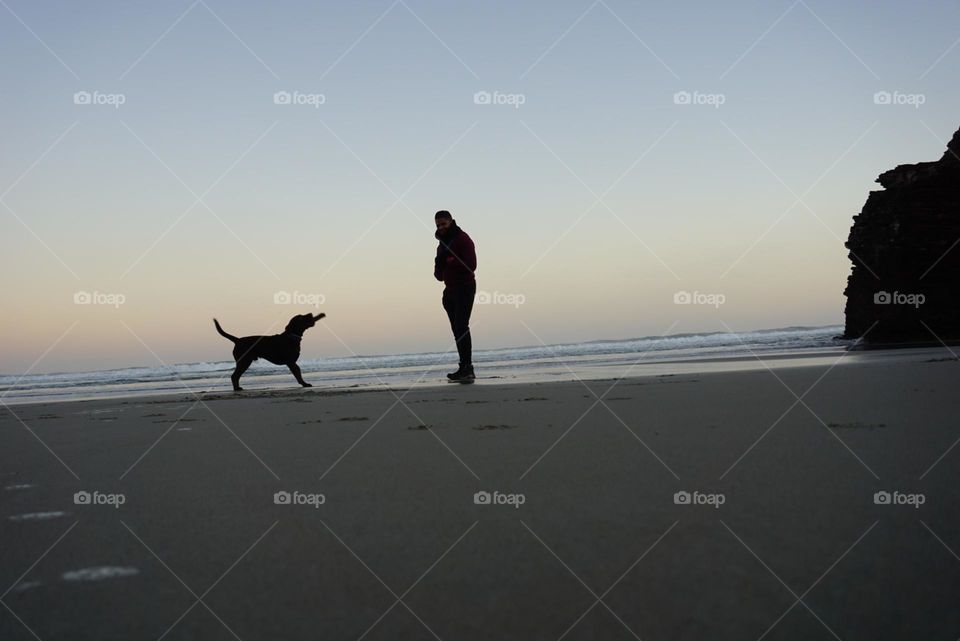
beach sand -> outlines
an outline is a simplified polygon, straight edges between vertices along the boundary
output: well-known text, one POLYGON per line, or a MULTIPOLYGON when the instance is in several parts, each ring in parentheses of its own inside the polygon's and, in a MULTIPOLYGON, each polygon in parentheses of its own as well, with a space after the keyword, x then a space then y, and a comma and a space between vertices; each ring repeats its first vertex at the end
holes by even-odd
POLYGON ((336 391, 292 389, 13 406, 0 412, 0 547, 2 640, 138 638, 191 639, 683 639, 956 639, 960 634, 960 464, 960 364, 945 351, 941 359, 920 353, 804 367, 509 385, 484 383, 398 390, 336 391), (81 490, 102 504, 75 504, 81 490), (474 503, 481 490, 492 495, 491 504, 474 503), (291 503, 275 503, 276 492, 290 492, 291 503), (891 504, 874 503, 880 491, 890 492, 891 504), (686 491, 692 502, 676 504, 675 493, 686 491))

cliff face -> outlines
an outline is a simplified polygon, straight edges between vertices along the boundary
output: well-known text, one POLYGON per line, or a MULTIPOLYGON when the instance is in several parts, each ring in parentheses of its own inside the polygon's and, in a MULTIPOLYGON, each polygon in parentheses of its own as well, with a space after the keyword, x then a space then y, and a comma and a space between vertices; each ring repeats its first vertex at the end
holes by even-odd
POLYGON ((938 161, 899 166, 880 175, 877 180, 885 189, 871 192, 860 214, 854 217, 846 247, 853 265, 844 294, 847 298, 845 338, 864 338, 867 343, 932 342, 960 339, 960 133, 959 129, 954 135, 944 156, 938 161))

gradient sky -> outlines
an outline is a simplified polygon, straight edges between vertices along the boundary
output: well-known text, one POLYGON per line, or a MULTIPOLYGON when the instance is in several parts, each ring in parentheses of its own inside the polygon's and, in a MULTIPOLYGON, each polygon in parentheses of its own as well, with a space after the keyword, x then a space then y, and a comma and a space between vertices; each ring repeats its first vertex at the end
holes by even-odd
POLYGON ((478 290, 523 296, 523 305, 477 305, 472 323, 476 348, 707 331, 841 323, 849 264, 843 242, 878 173, 896 165, 938 159, 959 122, 957 2, 763 2, 489 1, 266 2, 207 0, 172 2, 43 2, 0 1, 2 153, 0 157, 0 254, 3 258, 0 372, 63 371, 229 359, 229 343, 214 333, 211 316, 236 335, 279 332, 290 316, 313 308, 273 303, 279 290, 323 297, 327 319, 304 340, 304 357, 448 350, 453 342, 432 273, 434 210, 448 208, 478 245, 478 290), (678 290, 724 294, 721 307, 673 304, 678 290), (323 105, 274 104, 277 91, 324 95, 323 105), (80 291, 123 295, 120 306, 74 303, 80 291), (122 95, 124 104, 74 104, 74 93, 122 95), (877 91, 919 96, 924 104, 875 104, 877 91), (479 91, 519 96, 523 105, 474 103, 479 91), (720 104, 675 104, 680 90, 720 104))

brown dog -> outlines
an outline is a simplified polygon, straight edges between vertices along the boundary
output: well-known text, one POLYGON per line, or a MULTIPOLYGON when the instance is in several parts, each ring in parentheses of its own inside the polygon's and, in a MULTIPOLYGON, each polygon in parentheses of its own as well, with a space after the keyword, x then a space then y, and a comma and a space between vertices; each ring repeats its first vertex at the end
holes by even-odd
POLYGON ((287 366, 301 385, 305 387, 313 386, 303 380, 301 371, 297 363, 300 353, 300 343, 304 332, 315 325, 316 321, 325 317, 324 313, 313 315, 309 313, 295 316, 288 323, 283 333, 269 336, 248 336, 239 338, 229 334, 223 330, 218 321, 214 319, 215 326, 219 334, 234 342, 233 355, 237 365, 231 376, 234 391, 242 391, 239 382, 240 378, 254 360, 263 358, 275 364, 287 366))

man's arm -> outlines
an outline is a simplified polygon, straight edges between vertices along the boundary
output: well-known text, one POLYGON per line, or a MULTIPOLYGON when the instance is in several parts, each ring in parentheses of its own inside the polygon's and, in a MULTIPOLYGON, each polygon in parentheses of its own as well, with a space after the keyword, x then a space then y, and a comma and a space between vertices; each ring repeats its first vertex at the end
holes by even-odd
POLYGON ((475 272, 477 265, 477 259, 475 251, 475 246, 471 238, 464 233, 461 233, 454 243, 454 247, 451 247, 453 255, 448 259, 448 263, 455 264, 460 269, 475 272))
POLYGON ((444 279, 443 271, 444 273, 444 261, 441 257, 441 252, 438 246, 437 254, 435 258, 434 275, 435 279, 442 282, 444 279))

